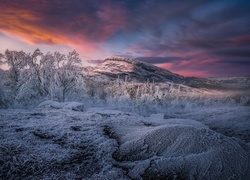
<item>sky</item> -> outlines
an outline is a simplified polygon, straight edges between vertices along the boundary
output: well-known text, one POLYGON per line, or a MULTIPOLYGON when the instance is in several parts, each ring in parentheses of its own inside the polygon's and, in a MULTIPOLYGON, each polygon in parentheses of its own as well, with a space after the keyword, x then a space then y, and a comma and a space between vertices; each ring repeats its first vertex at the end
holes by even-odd
POLYGON ((125 0, 23 0, 0 0, 0 53, 4 53, 5 49, 21 51, 32 52, 38 47, 43 53, 58 51, 64 54, 76 49, 87 66, 87 61, 95 62, 106 58, 110 56, 121 56, 135 58, 145 62, 153 64, 179 74, 186 76, 211 77, 226 76, 237 76, 250 75, 250 0, 244 0, 125 0))

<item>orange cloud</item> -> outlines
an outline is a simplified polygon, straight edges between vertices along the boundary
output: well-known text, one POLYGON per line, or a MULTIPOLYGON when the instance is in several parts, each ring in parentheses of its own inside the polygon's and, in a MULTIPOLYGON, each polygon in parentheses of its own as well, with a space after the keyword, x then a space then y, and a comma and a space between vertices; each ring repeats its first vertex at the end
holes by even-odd
MULTIPOLYGON (((56 44, 67 45, 77 49, 81 53, 85 54, 89 57, 93 55, 95 56, 104 46, 105 41, 112 36, 123 27, 126 17, 126 12, 120 7, 114 7, 111 3, 104 6, 99 7, 99 11, 95 12, 94 17, 90 17, 87 12, 82 12, 72 15, 68 21, 63 19, 65 17, 58 16, 50 18, 49 14, 46 14, 49 3, 45 7, 41 7, 41 12, 36 12, 36 10, 27 6, 27 9, 20 9, 15 6, 11 7, 7 2, 6 5, 1 8, 0 19, 0 32, 32 45, 39 44, 53 45, 56 44)), ((64 15, 63 11, 58 13, 64 15)))
POLYGON ((47 30, 40 28, 34 24, 40 21, 43 21, 42 17, 38 17, 34 12, 27 10, 9 9, 5 9, 1 12, 0 21, 0 31, 7 35, 14 37, 16 37, 30 44, 57 44, 62 43, 62 40, 47 30))

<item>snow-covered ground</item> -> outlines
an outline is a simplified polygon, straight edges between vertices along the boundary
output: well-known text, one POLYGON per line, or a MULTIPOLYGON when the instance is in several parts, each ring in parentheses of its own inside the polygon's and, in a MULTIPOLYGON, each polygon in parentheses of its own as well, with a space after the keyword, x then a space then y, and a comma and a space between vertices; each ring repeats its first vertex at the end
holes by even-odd
POLYGON ((133 113, 94 107, 85 109, 82 103, 61 103, 48 101, 31 110, 8 109, 6 110, 0 109, 0 179, 128 179, 249 179, 250 175, 250 106, 217 107, 184 112, 171 118, 163 114, 153 114, 148 117, 144 117, 133 113))

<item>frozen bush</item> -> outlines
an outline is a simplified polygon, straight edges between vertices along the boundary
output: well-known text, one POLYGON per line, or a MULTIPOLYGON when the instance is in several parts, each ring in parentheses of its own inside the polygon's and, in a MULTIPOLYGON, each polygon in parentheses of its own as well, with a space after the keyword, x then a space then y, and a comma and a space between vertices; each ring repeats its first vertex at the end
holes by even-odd
POLYGON ((45 101, 41 103, 36 107, 40 108, 44 108, 61 109, 68 109, 76 111, 84 111, 84 105, 83 103, 75 102, 58 102, 50 100, 46 101, 45 101))

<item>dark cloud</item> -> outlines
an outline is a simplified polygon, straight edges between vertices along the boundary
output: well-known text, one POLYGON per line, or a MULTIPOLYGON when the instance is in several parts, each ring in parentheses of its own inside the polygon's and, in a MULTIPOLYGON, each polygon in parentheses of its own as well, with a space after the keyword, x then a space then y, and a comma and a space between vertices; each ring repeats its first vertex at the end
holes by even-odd
POLYGON ((216 51, 214 51, 215 54, 220 56, 233 57, 248 57, 250 62, 250 47, 247 48, 232 48, 220 49, 216 51))
POLYGON ((179 57, 138 57, 135 59, 137 59, 144 62, 152 64, 160 64, 172 62, 175 62, 183 59, 179 57))
MULTIPOLYGON (((241 66, 250 67, 250 59, 248 58, 246 59, 239 59, 225 60, 218 61, 218 63, 227 64, 234 66, 236 65, 237 66, 241 66)), ((250 72, 249 73, 250 75, 250 72)))
POLYGON ((194 48, 205 49, 215 49, 219 48, 223 46, 225 46, 225 41, 223 40, 219 40, 209 39, 211 40, 205 39, 200 39, 196 38, 198 39, 192 38, 194 39, 188 39, 182 42, 187 44, 186 45, 186 46, 190 46, 194 48))

